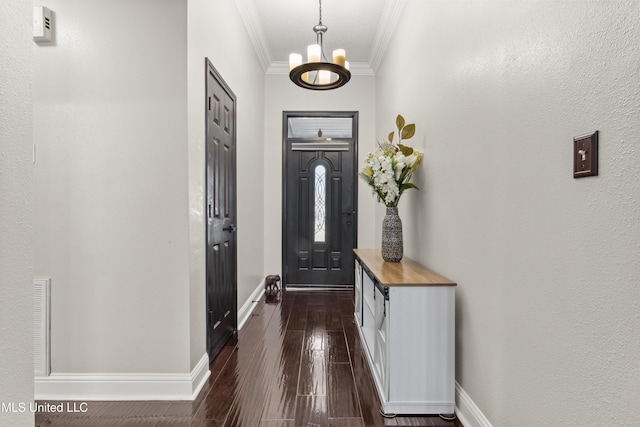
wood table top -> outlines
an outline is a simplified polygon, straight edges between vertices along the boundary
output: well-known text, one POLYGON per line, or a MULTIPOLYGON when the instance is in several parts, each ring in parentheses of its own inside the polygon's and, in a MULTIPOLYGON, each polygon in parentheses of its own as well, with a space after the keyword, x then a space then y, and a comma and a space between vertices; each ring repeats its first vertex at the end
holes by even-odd
POLYGON ((382 258, 380 249, 354 249, 354 254, 375 277, 378 282, 384 286, 456 286, 457 284, 449 279, 429 269, 415 261, 405 256, 400 262, 386 262, 382 258))

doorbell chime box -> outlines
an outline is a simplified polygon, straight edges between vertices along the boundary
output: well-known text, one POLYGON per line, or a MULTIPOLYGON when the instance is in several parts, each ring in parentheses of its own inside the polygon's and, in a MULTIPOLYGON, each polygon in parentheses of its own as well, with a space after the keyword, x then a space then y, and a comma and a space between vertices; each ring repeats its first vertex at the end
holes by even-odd
POLYGON ((36 43, 41 42, 52 42, 52 32, 53 28, 52 11, 44 6, 33 6, 33 38, 36 43))

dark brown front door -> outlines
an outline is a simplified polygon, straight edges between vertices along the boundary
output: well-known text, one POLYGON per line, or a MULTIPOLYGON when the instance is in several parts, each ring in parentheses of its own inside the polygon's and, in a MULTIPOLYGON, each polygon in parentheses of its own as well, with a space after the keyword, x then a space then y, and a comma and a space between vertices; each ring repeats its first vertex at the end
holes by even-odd
POLYGON ((354 266, 353 249, 356 244, 357 217, 356 206, 356 182, 357 112, 308 113, 284 112, 285 145, 283 247, 283 284, 289 285, 331 286, 340 285, 354 285, 354 266))
POLYGON ((236 183, 235 96, 215 69, 207 59, 206 64, 207 73, 206 82, 207 97, 206 102, 206 206, 207 228, 206 275, 207 328, 207 351, 211 361, 237 329, 237 267, 236 210, 236 183))

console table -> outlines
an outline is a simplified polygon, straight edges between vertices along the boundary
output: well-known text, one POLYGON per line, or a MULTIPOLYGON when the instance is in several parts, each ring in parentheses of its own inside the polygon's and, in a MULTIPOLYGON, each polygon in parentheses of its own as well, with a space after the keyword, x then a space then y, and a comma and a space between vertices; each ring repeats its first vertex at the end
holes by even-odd
POLYGON ((378 249, 355 249, 355 317, 359 332, 376 385, 384 414, 426 414, 453 413, 455 405, 455 283, 443 276, 406 257, 399 263, 384 262, 378 249))

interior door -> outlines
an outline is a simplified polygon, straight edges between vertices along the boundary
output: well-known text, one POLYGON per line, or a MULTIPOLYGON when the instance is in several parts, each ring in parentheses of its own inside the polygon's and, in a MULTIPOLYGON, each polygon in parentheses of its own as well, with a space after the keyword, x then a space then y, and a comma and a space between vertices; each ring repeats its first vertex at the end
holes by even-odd
POLYGON ((237 329, 237 249, 236 226, 236 181, 235 96, 215 69, 207 59, 206 64, 207 73, 206 82, 207 97, 206 104, 206 205, 207 227, 206 268, 207 350, 211 361, 237 329))
POLYGON ((357 234, 357 189, 356 184, 357 112, 306 113, 284 112, 285 148, 283 238, 283 284, 288 285, 321 286, 354 285, 354 260, 353 249, 356 245, 357 234))

